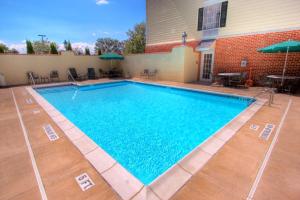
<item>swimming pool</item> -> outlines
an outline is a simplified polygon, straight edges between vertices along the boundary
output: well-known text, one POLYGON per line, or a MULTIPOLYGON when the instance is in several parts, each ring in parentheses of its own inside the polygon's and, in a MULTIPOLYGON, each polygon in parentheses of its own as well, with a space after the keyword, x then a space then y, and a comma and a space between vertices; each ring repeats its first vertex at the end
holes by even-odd
POLYGON ((41 95, 74 124, 92 139, 96 143, 116 160, 133 175, 146 185, 148 185, 208 138, 249 106, 253 101, 253 99, 240 97, 166 87, 129 81, 120 81, 120 82, 81 86, 74 85, 36 89, 37 92, 41 95))

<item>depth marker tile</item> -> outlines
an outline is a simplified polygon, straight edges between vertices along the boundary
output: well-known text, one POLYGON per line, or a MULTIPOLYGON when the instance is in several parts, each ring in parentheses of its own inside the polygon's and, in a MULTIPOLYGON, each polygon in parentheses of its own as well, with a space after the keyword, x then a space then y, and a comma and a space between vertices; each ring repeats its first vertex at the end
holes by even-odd
POLYGON ((262 132, 261 132, 259 137, 260 137, 265 140, 268 140, 275 126, 274 124, 266 124, 262 132))
POLYGON ((48 125, 44 125, 43 128, 50 141, 54 141, 58 139, 59 139, 59 137, 54 130, 50 124, 46 124, 48 125))
POLYGON ((249 128, 252 130, 257 131, 258 130, 260 126, 255 124, 251 124, 249 128))
POLYGON ((34 111, 33 109, 33 114, 39 114, 41 111, 39 109, 35 109, 34 111))
POLYGON ((31 98, 27 98, 29 99, 26 99, 26 103, 28 104, 32 104, 33 102, 31 98))
POLYGON ((84 173, 76 177, 75 178, 76 181, 80 187, 82 191, 86 191, 87 190, 95 185, 94 183, 88 175, 87 173, 84 173))

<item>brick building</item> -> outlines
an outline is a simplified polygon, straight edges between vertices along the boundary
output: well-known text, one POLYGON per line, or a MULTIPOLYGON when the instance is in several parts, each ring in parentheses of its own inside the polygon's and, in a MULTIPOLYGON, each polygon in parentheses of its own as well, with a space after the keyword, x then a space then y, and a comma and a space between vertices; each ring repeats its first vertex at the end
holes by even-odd
MULTIPOLYGON (((285 54, 265 54, 257 52, 257 49, 279 42, 291 39, 296 40, 300 40, 300 0, 231 0, 227 1, 213 0, 147 0, 147 38, 146 53, 167 52, 171 51, 174 46, 182 45, 182 33, 187 32, 187 41, 186 45, 193 47, 195 52, 199 53, 198 68, 198 79, 202 81, 212 81, 212 75, 221 72, 233 72, 252 71, 252 79, 265 74, 281 74, 284 62, 285 54)), ((290 53, 287 65, 287 74, 300 76, 300 53, 290 53)))

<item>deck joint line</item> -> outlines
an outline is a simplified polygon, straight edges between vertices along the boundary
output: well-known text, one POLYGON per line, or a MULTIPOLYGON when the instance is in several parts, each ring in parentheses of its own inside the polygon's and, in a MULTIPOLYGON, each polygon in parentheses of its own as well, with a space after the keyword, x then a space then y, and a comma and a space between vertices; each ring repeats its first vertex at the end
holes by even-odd
POLYGON ((131 200, 135 198, 135 197, 146 187, 143 185, 140 190, 136 192, 137 193, 133 195, 129 200, 131 200))
POLYGON ((180 163, 177 163, 178 167, 180 168, 187 173, 193 176, 193 174, 187 170, 182 166, 181 165, 180 163))
POLYGON ((101 173, 99 174, 102 174, 108 171, 114 167, 114 166, 118 164, 117 162, 113 162, 115 163, 110 167, 105 170, 101 173))
POLYGON ((42 200, 47 200, 47 197, 44 186, 42 182, 41 178, 34 156, 29 140, 27 131, 24 124, 16 99, 12 88, 11 91, 16 109, 19 120, 22 130, 25 141, 29 154, 32 165, 36 179, 38 185, 42 200))
POLYGON ((253 198, 259 183, 261 179, 265 169, 267 165, 271 155, 274 147, 278 139, 278 137, 284 122, 286 118, 288 112, 290 108, 292 101, 290 98, 287 106, 281 119, 277 129, 274 137, 268 150, 261 166, 258 172, 254 182, 249 193, 247 197, 247 200, 252 200, 253 198))

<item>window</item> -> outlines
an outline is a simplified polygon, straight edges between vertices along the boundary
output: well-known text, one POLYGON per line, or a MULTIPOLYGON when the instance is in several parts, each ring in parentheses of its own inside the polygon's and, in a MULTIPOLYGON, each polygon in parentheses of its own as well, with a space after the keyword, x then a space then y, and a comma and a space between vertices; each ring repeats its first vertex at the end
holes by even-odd
POLYGON ((218 28, 220 27, 220 23, 221 9, 221 3, 220 3, 209 6, 205 7, 204 6, 203 13, 203 25, 202 30, 206 30, 218 28))
POLYGON ((203 30, 207 30, 216 29, 220 27, 225 27, 226 25, 227 11, 228 5, 228 1, 224 1, 224 2, 211 5, 203 8, 199 8, 198 15, 198 31, 203 30))

